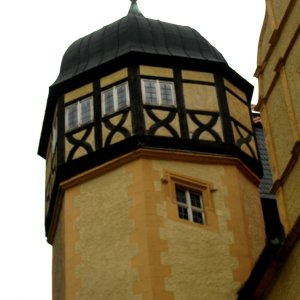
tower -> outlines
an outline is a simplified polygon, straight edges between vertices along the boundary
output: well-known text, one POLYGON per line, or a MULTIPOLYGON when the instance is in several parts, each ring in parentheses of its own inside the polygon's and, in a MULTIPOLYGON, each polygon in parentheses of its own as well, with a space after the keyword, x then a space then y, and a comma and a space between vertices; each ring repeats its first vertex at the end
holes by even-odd
POLYGON ((224 58, 208 41, 192 28, 150 19, 143 16, 133 0, 128 15, 73 43, 64 55, 59 76, 50 88, 38 153, 46 159, 46 235, 53 248, 53 299, 199 299, 199 295, 205 299, 232 299, 243 282, 247 278, 264 242, 264 238, 258 187, 261 171, 250 112, 252 86, 228 66, 224 58))

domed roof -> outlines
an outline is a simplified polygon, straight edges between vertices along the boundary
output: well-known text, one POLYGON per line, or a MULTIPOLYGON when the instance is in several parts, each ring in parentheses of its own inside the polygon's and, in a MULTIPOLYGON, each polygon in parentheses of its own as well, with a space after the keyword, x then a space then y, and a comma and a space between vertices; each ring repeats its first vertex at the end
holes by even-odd
POLYGON ((158 55, 197 59, 198 60, 226 63, 221 53, 217 50, 202 36, 195 30, 187 26, 182 26, 146 18, 142 15, 137 6, 136 1, 132 1, 131 7, 127 16, 92 33, 74 42, 67 50, 62 61, 60 73, 54 85, 98 67, 105 63, 116 59, 131 52, 158 55))

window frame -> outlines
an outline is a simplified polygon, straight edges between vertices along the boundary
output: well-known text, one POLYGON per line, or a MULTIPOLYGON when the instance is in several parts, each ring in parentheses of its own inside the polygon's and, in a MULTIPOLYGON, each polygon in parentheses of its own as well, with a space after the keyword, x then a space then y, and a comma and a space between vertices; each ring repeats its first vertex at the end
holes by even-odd
POLYGON ((176 173, 172 171, 167 170, 163 170, 161 181, 164 186, 163 190, 166 196, 166 206, 168 217, 172 220, 177 222, 181 222, 185 224, 189 224, 191 226, 200 227, 204 229, 219 232, 218 217, 214 208, 213 201, 213 194, 216 190, 211 182, 205 181, 199 178, 192 177, 182 174, 176 173), (188 220, 179 217, 177 197, 176 196, 176 188, 177 186, 185 189, 189 189, 194 192, 201 193, 202 195, 202 199, 203 211, 205 215, 205 223, 201 224, 202 223, 195 222, 188 220))
POLYGON ((202 191, 198 190, 195 190, 185 186, 176 184, 175 186, 176 200, 178 208, 178 214, 179 218, 196 223, 201 224, 206 224, 205 209, 204 211, 203 195, 202 191), (200 208, 192 204, 191 195, 192 193, 196 194, 199 196, 200 208), (185 198, 186 202, 184 203, 178 200, 177 190, 182 190, 184 193, 185 198), (179 209, 180 207, 185 208, 187 211, 187 219, 183 217, 180 216, 179 209), (197 222, 194 217, 193 212, 196 212, 201 214, 201 222, 197 222))
POLYGON ((128 108, 130 105, 130 97, 129 92, 128 81, 126 81, 119 84, 115 85, 102 91, 101 92, 101 101, 102 117, 108 116, 124 109, 128 108), (112 106, 112 111, 106 112, 107 109, 105 101, 105 94, 109 92, 110 91, 112 91, 112 101, 113 99, 112 106), (125 105, 124 105, 120 107, 120 105, 118 93, 118 88, 123 87, 121 86, 125 86, 125 105))
POLYGON ((92 123, 94 119, 94 117, 93 96, 91 95, 83 98, 65 106, 65 131, 68 132, 72 131, 90 123, 92 123), (84 102, 88 102, 89 104, 89 111, 90 117, 87 121, 83 121, 82 107, 84 102), (70 126, 70 120, 69 113, 68 113, 71 109, 75 109, 76 111, 76 122, 74 122, 75 126, 70 126))
POLYGON ((176 104, 176 99, 175 86, 173 81, 167 80, 154 79, 142 78, 141 81, 142 92, 143 104, 146 105, 150 105, 168 107, 174 107, 176 104), (152 82, 154 83, 156 99, 157 99, 157 103, 153 104, 154 103, 149 103, 146 98, 146 82, 152 82), (171 104, 165 104, 163 100, 161 86, 161 84, 170 84, 171 90, 171 104))

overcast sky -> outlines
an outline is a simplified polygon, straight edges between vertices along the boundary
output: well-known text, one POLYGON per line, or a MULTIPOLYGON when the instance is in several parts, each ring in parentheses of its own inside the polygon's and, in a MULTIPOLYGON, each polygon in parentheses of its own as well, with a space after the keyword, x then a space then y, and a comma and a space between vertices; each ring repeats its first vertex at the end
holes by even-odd
MULTIPOLYGON (((1 133, 1 143, 0 154, 2 186, 1 191, 0 230, 1 246, 0 255, 1 263, 0 267, 1 285, 0 298, 7 300, 51 300, 51 247, 46 241, 44 233, 44 183, 45 161, 36 155, 48 92, 48 88, 55 80, 58 75, 62 57, 66 49, 73 41, 98 29, 126 15, 130 6, 130 0, 55 0, 49 1, 27 0, 0 1, 0 29, 1 45, 0 49, 1 103, 0 117, 1 133)), ((256 87, 256 79, 252 77, 256 67, 256 58, 257 46, 265 9, 264 0, 183 0, 139 0, 138 5, 145 17, 193 27, 221 52, 231 67, 256 87)), ((253 102, 257 102, 257 90, 255 90, 253 102)))

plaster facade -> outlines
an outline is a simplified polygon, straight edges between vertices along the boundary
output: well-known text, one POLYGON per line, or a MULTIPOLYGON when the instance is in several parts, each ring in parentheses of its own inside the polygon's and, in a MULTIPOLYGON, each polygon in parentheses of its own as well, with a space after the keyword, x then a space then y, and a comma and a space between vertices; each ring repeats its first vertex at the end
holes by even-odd
MULTIPOLYGON (((266 0, 266 14, 261 33, 258 52, 258 66, 256 74, 259 80, 259 102, 257 107, 261 112, 262 121, 265 130, 266 142, 269 154, 273 178, 273 184, 272 191, 276 194, 280 216, 287 236, 287 242, 291 238, 289 233, 299 231, 297 221, 300 216, 300 206, 299 202, 300 188, 299 182, 300 170, 299 156, 300 152, 300 107, 299 103, 300 87, 300 25, 299 21, 300 9, 300 2, 292 0, 288 1, 272 0, 266 0)), ((269 292, 266 296, 267 299, 297 299, 300 291, 299 278, 299 258, 300 254, 299 235, 293 233, 294 239, 292 252, 287 256, 282 269, 279 268, 278 276, 272 281, 269 292)))
POLYGON ((56 294, 65 295, 54 299, 178 299, 199 299, 199 295, 206 299, 232 299, 243 282, 249 274, 264 243, 258 191, 257 186, 258 180, 248 169, 244 169, 238 161, 223 161, 219 158, 177 153, 166 153, 141 150, 139 153, 131 154, 62 184, 64 192, 60 217, 53 245, 54 256, 53 269, 56 278, 54 282, 65 282, 58 288, 54 287, 56 294), (192 182, 207 190, 205 205, 209 216, 206 224, 202 225, 179 219, 176 201, 170 192, 172 185, 170 180, 166 179, 166 174, 177 174, 183 180, 192 182))

